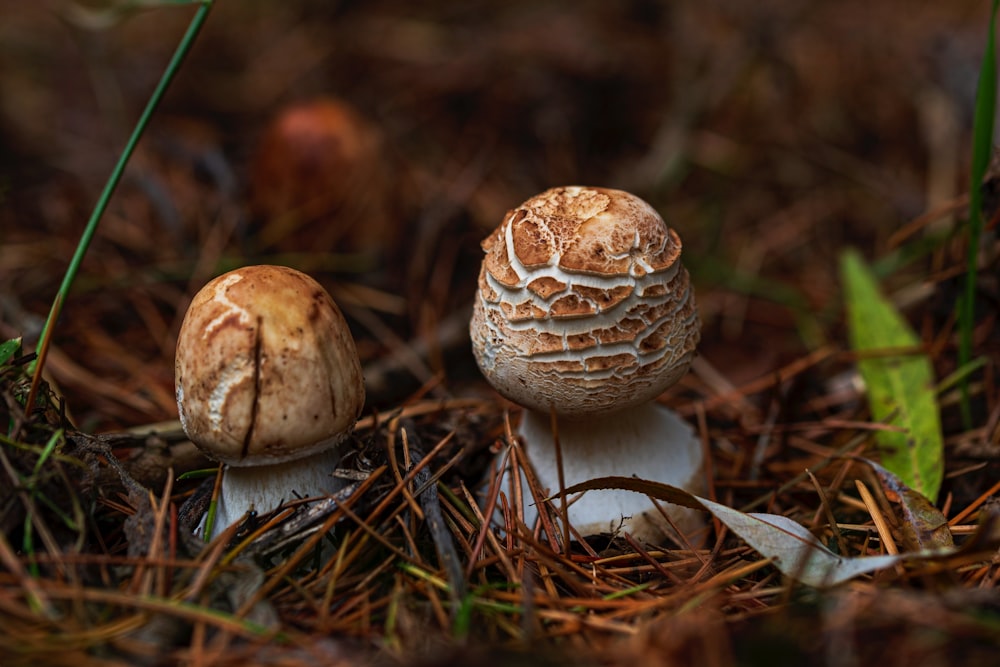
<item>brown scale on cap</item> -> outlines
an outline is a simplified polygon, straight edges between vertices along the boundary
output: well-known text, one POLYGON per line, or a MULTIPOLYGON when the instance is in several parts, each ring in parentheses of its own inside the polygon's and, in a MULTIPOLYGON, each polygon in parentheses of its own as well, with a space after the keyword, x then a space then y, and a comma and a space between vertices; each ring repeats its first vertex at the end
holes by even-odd
POLYGON ((565 187, 548 190, 509 212, 499 227, 483 243, 485 255, 479 279, 479 292, 470 328, 477 360, 490 382, 506 397, 526 407, 546 412, 551 408, 564 415, 607 412, 649 401, 686 373, 699 338, 699 321, 688 274, 680 263, 681 241, 649 204, 624 191, 600 188, 565 187))
POLYGON ((485 264, 490 274, 503 285, 514 286, 521 276, 512 268, 504 238, 509 231, 513 253, 520 264, 529 269, 548 265, 557 257, 559 267, 567 271, 603 276, 645 273, 643 266, 634 260, 641 259, 652 272, 664 271, 679 259, 682 244, 676 234, 666 227, 658 213, 643 200, 623 191, 601 188, 564 187, 551 189, 530 199, 508 213, 503 223, 483 244, 488 253, 485 264), (491 252, 498 242, 503 246, 491 252))

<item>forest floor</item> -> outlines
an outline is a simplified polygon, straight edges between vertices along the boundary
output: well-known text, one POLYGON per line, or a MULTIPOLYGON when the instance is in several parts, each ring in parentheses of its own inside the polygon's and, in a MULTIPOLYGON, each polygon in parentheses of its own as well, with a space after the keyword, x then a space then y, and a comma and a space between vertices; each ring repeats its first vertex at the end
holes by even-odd
MULTIPOLYGON (((918 335, 939 382, 959 369, 956 307, 966 274, 968 195, 976 85, 990 18, 988 2, 654 2, 218 2, 147 130, 103 219, 56 326, 37 410, 22 414, 27 357, 0 364, 8 434, 0 442, 0 662, 5 665, 171 664, 834 665, 994 664, 1000 647, 1000 562, 990 533, 1000 469, 1000 291, 995 184, 987 181, 973 342, 970 421, 964 421, 954 385, 937 394, 944 442, 944 481, 933 509, 961 554, 881 569, 828 589, 805 586, 713 519, 697 538, 653 546, 619 535, 563 545, 556 535, 485 531, 473 497, 521 410, 497 396, 479 375, 466 329, 485 239, 510 208, 552 186, 578 184, 624 188, 648 200, 681 236, 703 326, 693 371, 659 399, 693 425, 708 452, 709 497, 727 507, 786 515, 847 557, 915 548, 905 502, 863 460, 876 459, 874 422, 848 341, 840 267, 843 251, 857 249, 918 335), (357 341, 367 385, 367 405, 354 437, 367 473, 350 499, 315 516, 338 537, 334 557, 274 544, 287 514, 259 523, 234 550, 184 540, 182 506, 204 479, 181 474, 214 467, 185 439, 177 421, 172 361, 180 324, 193 293, 222 271, 259 262, 292 266, 319 279, 342 308, 357 341), (304 104, 330 98, 354 110, 337 123, 304 104), (279 119, 305 109, 296 122, 308 140, 287 139, 279 119)), ((139 114, 191 19, 193 6, 151 3, 0 0, 0 340, 20 337, 32 351, 83 228, 139 114)))

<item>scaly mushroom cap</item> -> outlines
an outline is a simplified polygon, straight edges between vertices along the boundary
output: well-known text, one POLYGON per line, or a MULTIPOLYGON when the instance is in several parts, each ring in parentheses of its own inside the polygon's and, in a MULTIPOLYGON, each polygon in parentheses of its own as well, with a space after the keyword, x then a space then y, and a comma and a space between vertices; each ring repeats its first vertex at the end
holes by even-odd
POLYGON ((181 423, 191 440, 213 458, 235 466, 265 465, 296 459, 332 447, 348 435, 363 408, 365 392, 358 354, 345 320, 329 294, 314 279, 290 268, 264 265, 240 268, 212 280, 195 296, 184 319, 178 339, 175 366, 176 393, 181 423))
POLYGON ((470 328, 475 356, 485 376, 502 395, 525 407, 546 413, 551 409, 562 415, 592 414, 621 409, 649 401, 676 382, 687 371, 699 338, 700 324, 687 271, 680 263, 681 241, 649 204, 627 192, 602 188, 564 187, 548 190, 509 212, 500 226, 481 244, 486 254, 479 277, 479 291, 470 328))

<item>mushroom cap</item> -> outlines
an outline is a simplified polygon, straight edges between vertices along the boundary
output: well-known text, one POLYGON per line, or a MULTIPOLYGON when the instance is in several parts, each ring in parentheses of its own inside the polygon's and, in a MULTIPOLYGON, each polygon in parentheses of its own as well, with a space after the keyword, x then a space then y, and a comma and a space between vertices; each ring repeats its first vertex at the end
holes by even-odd
POLYGON ((365 398, 363 379, 356 347, 340 310, 322 286, 307 275, 286 267, 262 265, 240 268, 213 279, 196 294, 186 314, 178 338, 175 365, 176 394, 181 422, 189 438, 211 457, 234 466, 265 465, 300 458, 334 446, 348 435, 362 410, 365 398))
POLYGON ((547 413, 550 409, 561 415, 583 415, 614 411, 651 400, 686 374, 700 336, 700 324, 688 274, 680 262, 681 240, 654 209, 642 199, 621 190, 573 186, 549 189, 508 212, 500 226, 481 244, 485 252, 470 329, 474 353, 484 375, 503 396, 527 408, 547 413))
POLYGON ((263 247, 289 251, 300 251, 315 247, 335 248, 346 251, 373 251, 385 246, 390 181, 381 130, 346 101, 328 97, 295 102, 284 108, 267 126, 252 157, 250 167, 250 207, 257 227, 254 240, 263 247))

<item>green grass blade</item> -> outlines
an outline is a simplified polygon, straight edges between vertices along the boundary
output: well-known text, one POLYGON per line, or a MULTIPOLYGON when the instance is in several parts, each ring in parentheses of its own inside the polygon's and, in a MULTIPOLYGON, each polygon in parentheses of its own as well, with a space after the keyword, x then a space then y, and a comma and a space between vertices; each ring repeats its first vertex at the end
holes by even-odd
MULTIPOLYGON (((38 501, 39 493, 37 478, 45 464, 62 440, 64 430, 60 429, 53 433, 35 464, 32 476, 29 481, 29 490, 32 501, 38 501)), ((22 549, 24 553, 30 556, 34 554, 34 536, 33 532, 34 518, 29 512, 25 515, 22 539, 22 549)), ((28 566, 32 576, 36 577, 40 576, 40 570, 37 563, 33 560, 28 566)))
POLYGON ((151 96, 119 158, 91 215, 68 267, 42 330, 37 348, 38 357, 28 366, 33 375, 32 384, 26 404, 26 412, 31 411, 45 362, 52 331, 57 320, 102 216, 121 179, 130 157, 187 53, 194 42, 212 6, 212 0, 202 0, 187 30, 151 96))
MULTIPOLYGON (((858 367, 867 387, 869 404, 873 419, 900 427, 902 431, 879 431, 874 435, 883 466, 899 477, 908 486, 935 502, 943 475, 943 441, 937 406, 933 373, 929 359, 922 353, 903 354, 867 355, 858 361, 858 367)), ((920 340, 890 302, 881 295, 874 277, 857 253, 849 251, 841 257, 841 278, 845 292, 849 338, 852 349, 859 352, 914 348, 920 345, 920 340)))
MULTIPOLYGON (((986 46, 978 80, 973 128, 973 151, 971 168, 967 264, 964 293, 959 301, 958 324, 960 337, 959 356, 959 367, 968 364, 972 355, 972 333, 974 326, 974 311, 977 276, 977 260, 979 252, 979 241, 983 227, 981 186, 989 164, 993 141, 997 86, 995 35, 995 25, 1000 0, 993 0, 986 46)), ((971 428, 972 424, 968 379, 964 379, 961 386, 962 395, 961 408, 963 421, 966 428, 971 428)))

